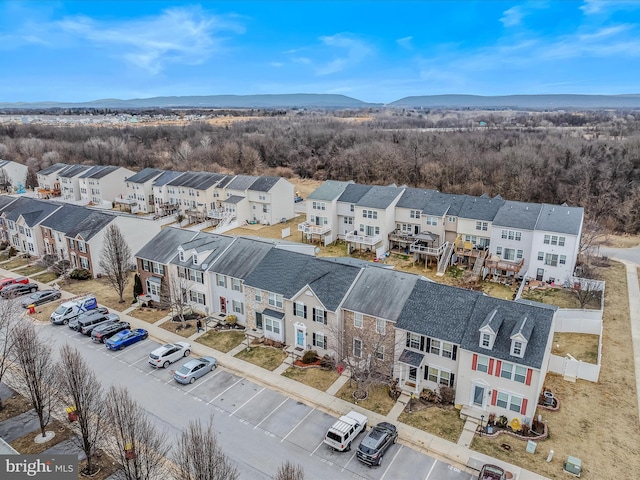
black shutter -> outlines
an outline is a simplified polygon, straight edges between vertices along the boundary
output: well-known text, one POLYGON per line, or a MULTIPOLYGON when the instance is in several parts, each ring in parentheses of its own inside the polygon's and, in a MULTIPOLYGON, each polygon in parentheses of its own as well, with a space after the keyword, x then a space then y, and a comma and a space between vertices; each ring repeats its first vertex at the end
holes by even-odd
POLYGON ((428 375, 429 367, 428 365, 424 365, 424 379, 427 380, 428 380, 428 375))
POLYGON ((256 328, 262 329, 263 325, 263 322, 262 313, 260 313, 256 312, 256 328))
POLYGON ((407 332, 406 335, 406 347, 409 347, 410 345, 410 336, 411 336, 410 332, 407 332))
POLYGON ((453 373, 451 373, 450 376, 449 386, 452 387, 454 387, 455 381, 455 374, 453 373))
POLYGON ((315 331, 312 335, 312 343, 314 347, 316 344, 316 334, 315 331))
POLYGON ((307 307, 305 304, 303 307, 303 313, 305 320, 307 317, 307 307))
POLYGON ((424 351, 425 343, 425 338, 424 336, 420 336, 420 350, 423 351, 424 351))
POLYGON ((315 321, 316 319, 316 311, 315 306, 312 310, 312 321, 315 321))
POLYGON ((430 352, 431 341, 430 337, 427 337, 426 346, 426 350, 424 351, 429 352, 430 352))
POLYGON ((458 348, 455 344, 453 347, 452 358, 452 360, 456 360, 457 356, 457 350, 458 348))
POLYGON ((327 322, 328 314, 326 310, 324 312, 324 325, 327 325, 327 322))

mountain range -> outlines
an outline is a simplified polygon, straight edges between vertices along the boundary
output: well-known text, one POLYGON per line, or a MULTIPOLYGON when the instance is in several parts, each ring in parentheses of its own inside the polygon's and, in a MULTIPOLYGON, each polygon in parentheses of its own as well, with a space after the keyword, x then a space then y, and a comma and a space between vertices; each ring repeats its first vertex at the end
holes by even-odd
POLYGON ((545 110, 567 109, 640 108, 640 94, 610 95, 557 94, 492 96, 464 95, 453 94, 443 95, 410 96, 386 104, 365 102, 345 95, 329 94, 266 94, 264 95, 225 95, 157 97, 125 100, 119 99, 103 99, 86 102, 0 102, 0 109, 26 109, 81 108, 111 108, 126 109, 149 108, 262 108, 322 108, 333 109, 383 107, 396 108, 510 109, 545 110))

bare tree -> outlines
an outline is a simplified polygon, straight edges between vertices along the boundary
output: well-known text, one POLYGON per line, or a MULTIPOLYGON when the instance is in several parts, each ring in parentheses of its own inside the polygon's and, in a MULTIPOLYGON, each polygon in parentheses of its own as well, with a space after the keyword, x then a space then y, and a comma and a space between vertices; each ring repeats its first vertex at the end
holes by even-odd
POLYGON ((12 332, 12 338, 14 345, 12 357, 17 366, 17 380, 19 385, 27 391, 37 415, 42 436, 46 436, 46 428, 51 418, 51 409, 55 393, 51 383, 55 373, 55 366, 52 356, 51 347, 39 337, 32 323, 21 322, 16 324, 12 332))
POLYGON ((118 294, 120 303, 124 302, 123 294, 130 280, 130 270, 132 263, 132 253, 122 233, 117 225, 112 224, 108 228, 105 238, 105 244, 102 251, 99 264, 106 276, 110 284, 118 294))
POLYGON ((60 351, 60 359, 56 369, 56 376, 60 395, 76 409, 72 414, 77 418, 71 425, 78 435, 74 435, 72 439, 85 454, 87 461, 86 469, 81 473, 88 475, 96 473, 96 469, 93 459, 96 449, 102 437, 102 420, 105 407, 101 385, 94 371, 75 348, 65 344, 60 351))
POLYGON ((70 268, 70 262, 65 259, 58 259, 57 255, 48 254, 41 257, 38 263, 43 267, 54 273, 59 276, 66 274, 70 268))
POLYGON ((183 322, 185 321, 185 316, 189 310, 190 306, 188 298, 188 293, 194 283, 185 277, 185 274, 176 274, 172 272, 166 276, 167 283, 166 302, 175 313, 174 318, 177 317, 178 321, 183 322))
POLYGON ((116 473, 117 478, 128 480, 154 480, 158 478, 165 478, 165 472, 164 461, 169 449, 166 434, 157 430, 155 426, 151 423, 146 412, 131 397, 126 388, 112 386, 105 397, 106 414, 109 419, 108 428, 110 439, 105 445, 105 451, 122 466, 116 473))
POLYGON ((581 309, 584 309, 587 305, 592 304, 599 306, 603 295, 603 289, 604 285, 602 281, 592 278, 573 278, 573 283, 572 292, 574 297, 578 300, 581 309))
POLYGON ((183 432, 173 455, 173 459, 176 466, 177 479, 185 480, 236 480, 239 476, 236 466, 232 463, 223 451, 216 437, 213 426, 213 417, 210 417, 207 426, 203 425, 198 418, 190 422, 187 429, 183 432))
POLYGON ((281 465, 276 473, 275 480, 304 480, 304 472, 303 468, 299 465, 294 465, 291 461, 287 461, 281 465))
MULTIPOLYGON (((15 327, 14 319, 18 317, 21 309, 18 300, 11 299, 0 302, 0 383, 10 364, 10 358, 12 354, 14 343, 12 332, 15 327)), ((0 411, 4 408, 0 397, 0 411)))

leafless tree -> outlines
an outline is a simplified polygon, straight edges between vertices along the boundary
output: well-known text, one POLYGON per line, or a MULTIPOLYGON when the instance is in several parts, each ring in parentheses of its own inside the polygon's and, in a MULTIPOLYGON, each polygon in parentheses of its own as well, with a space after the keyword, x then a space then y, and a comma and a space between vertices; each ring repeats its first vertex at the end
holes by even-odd
POLYGON ((287 461, 281 465, 276 473, 275 480, 304 480, 304 470, 300 465, 296 465, 289 461, 287 461))
POLYGON ((581 233, 579 248, 578 252, 582 257, 584 261, 589 261, 595 255, 595 250, 600 242, 606 238, 607 234, 606 230, 596 219, 586 218, 583 224, 582 235, 581 233))
POLYGON ((25 322, 18 322, 12 332, 12 338, 14 345, 12 357, 17 367, 17 381, 20 387, 27 391, 37 415, 42 436, 46 436, 46 428, 50 420, 52 404, 54 400, 55 391, 51 383, 54 378, 55 366, 52 356, 51 348, 46 341, 40 338, 31 323, 25 322))
POLYGON ((126 388, 112 386, 105 397, 106 415, 110 422, 104 426, 110 438, 105 444, 104 450, 122 466, 116 473, 117 478, 128 480, 153 480, 166 477, 166 472, 164 464, 169 448, 165 432, 159 432, 150 421, 146 412, 131 397, 126 388))
POLYGON ((66 274, 70 268, 70 262, 65 259, 59 259, 57 255, 52 254, 48 255, 45 255, 38 260, 38 264, 59 276, 66 274))
MULTIPOLYGON (((10 364, 10 360, 14 346, 14 341, 12 333, 15 326, 15 320, 20 313, 21 308, 18 301, 14 299, 11 299, 0 302, 0 383, 10 364)), ((0 397, 0 411, 4 408, 0 397)))
POLYGON ((118 294, 120 303, 124 302, 123 294, 130 280, 130 270, 132 263, 132 253, 122 233, 117 225, 113 224, 109 226, 105 236, 105 244, 101 253, 99 264, 109 283, 118 294))
POLYGON ((70 402, 70 406, 76 408, 71 414, 76 416, 76 421, 70 424, 77 434, 71 438, 85 454, 87 461, 86 469, 81 473, 92 475, 97 469, 94 465, 93 457, 97 447, 102 438, 102 427, 103 411, 105 407, 101 385, 94 371, 87 363, 76 348, 65 344, 60 351, 60 359, 56 367, 56 374, 58 389, 63 401, 70 402))
POLYGON ((236 466, 232 463, 223 451, 217 440, 213 426, 213 417, 210 418, 207 425, 203 425, 199 419, 191 421, 181 436, 173 455, 173 459, 176 467, 177 478, 184 480, 236 480, 239 476, 236 466))
POLYGON ((167 284, 166 299, 164 303, 169 305, 173 312, 175 312, 174 319, 176 318, 181 322, 185 321, 185 316, 189 310, 190 306, 188 296, 193 283, 193 282, 185 277, 185 272, 176 274, 172 270, 166 277, 167 284))
MULTIPOLYGON (((573 278, 572 291, 574 297, 578 300, 581 309, 584 309, 587 305, 592 304, 599 307, 603 294, 603 282, 594 278, 587 278, 584 277, 580 278, 573 278)), ((592 274, 595 272, 591 271, 589 272, 592 274)))

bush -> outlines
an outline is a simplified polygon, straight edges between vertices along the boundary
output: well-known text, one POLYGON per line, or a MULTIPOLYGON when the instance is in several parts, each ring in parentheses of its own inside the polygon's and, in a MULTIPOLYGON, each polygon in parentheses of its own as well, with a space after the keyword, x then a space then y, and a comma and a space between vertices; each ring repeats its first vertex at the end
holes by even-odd
POLYGON ((499 428, 506 428, 508 421, 507 417, 503 415, 502 415, 497 419, 496 424, 499 428))
POLYGON ((16 247, 11 246, 8 253, 9 257, 11 257, 16 256, 17 252, 18 251, 14 248, 16 247))
POLYGON ((4 241, 0 242, 0 250, 5 250, 8 246, 9 248, 9 243, 7 241, 4 241))
POLYGON ((328 355, 326 354, 322 357, 321 362, 321 368, 325 370, 332 370, 336 368, 335 360, 328 355))
POLYGON ((303 354, 302 359, 302 363, 307 364, 313 363, 316 360, 317 356, 317 352, 314 350, 308 350, 303 354))
POLYGON ((226 324, 229 325, 234 325, 237 321, 237 316, 235 315, 227 315, 225 319, 226 324))
POLYGON ((439 396, 443 404, 448 405, 453 404, 455 400, 455 390, 453 387, 443 386, 439 386, 439 396))
POLYGON ((77 268, 70 272, 70 278, 77 280, 86 280, 91 278, 91 273, 89 270, 82 268, 77 268))

